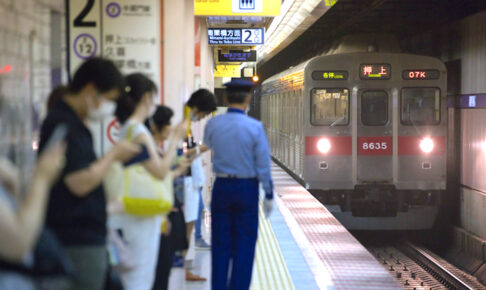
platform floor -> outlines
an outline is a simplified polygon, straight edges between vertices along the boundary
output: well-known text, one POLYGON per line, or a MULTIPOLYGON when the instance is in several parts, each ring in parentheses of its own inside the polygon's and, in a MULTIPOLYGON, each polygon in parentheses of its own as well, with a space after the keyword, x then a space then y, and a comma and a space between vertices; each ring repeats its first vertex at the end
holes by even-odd
MULTIPOLYGON (((269 219, 265 219, 260 210, 259 233, 251 289, 376 289, 402 289, 390 275, 375 259, 332 215, 328 210, 277 165, 273 164, 272 169, 276 196, 275 201, 277 206, 269 219)), ((184 283, 184 269, 178 268, 172 270, 170 284, 170 290, 188 289, 194 290, 210 289, 210 270, 211 258, 210 251, 196 251, 192 272, 208 278, 207 282, 190 282, 184 283)), ((208 237, 209 221, 204 231, 208 237)))

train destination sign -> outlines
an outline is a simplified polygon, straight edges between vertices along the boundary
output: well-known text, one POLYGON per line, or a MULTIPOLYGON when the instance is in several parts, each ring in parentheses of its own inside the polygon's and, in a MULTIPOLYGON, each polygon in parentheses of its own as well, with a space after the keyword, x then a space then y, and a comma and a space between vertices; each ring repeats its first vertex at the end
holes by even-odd
POLYGON ((239 50, 231 50, 227 53, 224 53, 220 50, 218 50, 218 61, 221 62, 256 62, 257 58, 257 55, 256 50, 245 51, 239 50))
POLYGON ((440 75, 440 74, 439 70, 435 70, 431 69, 432 70, 404 70, 402 73, 402 78, 405 80, 432 80, 439 79, 440 75))
POLYGON ((348 72, 346 71, 316 71, 312 72, 312 79, 315 80, 347 80, 348 78, 348 72))
POLYGON ((208 28, 208 39, 209 45, 264 45, 264 28, 208 28))
POLYGON ((391 78, 391 65, 389 64, 361 64, 360 67, 360 78, 364 80, 372 80, 370 79, 379 80, 387 80, 391 78))

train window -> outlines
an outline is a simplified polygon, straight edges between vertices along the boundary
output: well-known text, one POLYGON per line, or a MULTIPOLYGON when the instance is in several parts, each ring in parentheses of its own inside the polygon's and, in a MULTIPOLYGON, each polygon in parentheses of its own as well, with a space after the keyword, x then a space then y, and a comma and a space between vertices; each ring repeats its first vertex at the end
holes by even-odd
POLYGON ((440 90, 437 88, 404 88, 402 91, 402 110, 401 119, 403 124, 408 125, 436 125, 440 123, 440 90))
POLYGON ((347 125, 348 123, 349 89, 313 89, 311 93, 312 94, 311 101, 311 125, 347 125))
POLYGON ((364 91, 361 97, 361 120, 364 125, 373 126, 382 126, 387 124, 388 120, 388 94, 384 91, 364 91))

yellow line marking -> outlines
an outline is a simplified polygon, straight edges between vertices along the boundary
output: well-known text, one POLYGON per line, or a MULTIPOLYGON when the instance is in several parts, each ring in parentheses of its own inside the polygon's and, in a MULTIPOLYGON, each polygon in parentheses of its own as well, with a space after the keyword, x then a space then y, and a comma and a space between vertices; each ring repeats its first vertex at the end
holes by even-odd
POLYGON ((275 235, 269 221, 264 216, 262 207, 260 203, 259 210, 259 228, 252 281, 250 289, 255 290, 273 289, 286 290, 294 290, 295 288, 292 281, 286 264, 284 260, 275 235))

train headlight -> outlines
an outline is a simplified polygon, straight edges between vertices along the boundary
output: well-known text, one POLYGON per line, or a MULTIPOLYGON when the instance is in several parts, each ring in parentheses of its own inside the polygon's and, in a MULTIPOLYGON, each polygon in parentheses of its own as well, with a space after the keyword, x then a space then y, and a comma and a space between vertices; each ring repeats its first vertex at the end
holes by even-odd
POLYGON ((420 143, 420 149, 425 153, 431 153, 434 148, 434 143, 432 139, 428 137, 422 139, 420 143))
POLYGON ((326 138, 321 138, 317 143, 317 148, 321 153, 325 154, 329 152, 331 148, 331 144, 329 140, 326 138))

